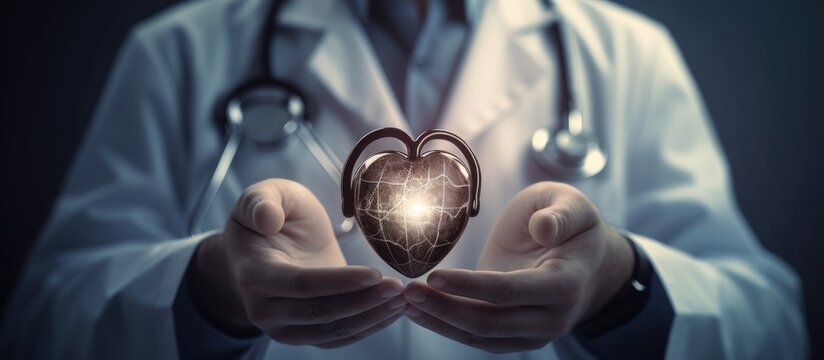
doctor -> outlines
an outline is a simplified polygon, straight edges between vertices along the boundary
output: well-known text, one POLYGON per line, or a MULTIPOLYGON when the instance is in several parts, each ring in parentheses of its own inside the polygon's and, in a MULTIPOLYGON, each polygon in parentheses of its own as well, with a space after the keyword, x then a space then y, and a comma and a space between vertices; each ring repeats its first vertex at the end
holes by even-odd
POLYGON ((184 3, 135 28, 126 42, 58 203, 34 251, 6 315, 1 350, 18 358, 351 358, 355 359, 667 357, 672 358, 804 358, 806 345, 798 279, 781 261, 762 249, 735 207, 725 163, 698 91, 672 39, 659 24, 608 2, 559 0, 553 8, 538 1, 287 1, 278 17, 269 65, 255 62, 269 0, 213 0, 184 3), (299 86, 313 102, 313 129, 336 154, 347 154, 359 137, 374 128, 394 126, 415 135, 433 126, 453 131, 471 143, 484 174, 483 206, 449 256, 427 277, 407 282, 377 257, 357 231, 336 237, 333 225, 341 222, 339 189, 300 140, 292 136, 274 148, 244 143, 205 219, 204 231, 190 237, 188 224, 204 179, 211 174, 226 140, 224 126, 215 120, 222 99, 241 82, 266 70, 299 86), (581 53, 583 107, 610 161, 596 177, 563 185, 535 162, 528 147, 533 133, 558 121, 560 85, 559 45, 546 36, 546 28, 560 17, 567 21, 581 53))

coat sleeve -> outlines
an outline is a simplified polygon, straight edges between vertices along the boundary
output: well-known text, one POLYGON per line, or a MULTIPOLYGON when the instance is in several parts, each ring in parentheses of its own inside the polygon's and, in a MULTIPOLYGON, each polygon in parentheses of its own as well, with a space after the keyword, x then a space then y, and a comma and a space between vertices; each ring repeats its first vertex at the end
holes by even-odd
POLYGON ((805 358, 807 350, 805 330, 801 307, 801 290, 798 278, 783 262, 762 248, 736 207, 726 164, 698 91, 677 47, 667 31, 657 33, 649 67, 643 71, 648 92, 646 109, 631 126, 634 146, 628 146, 627 191, 627 228, 649 256, 671 302, 675 314, 667 346, 667 358, 805 358))
POLYGON ((186 237, 183 175, 185 171, 186 144, 182 126, 179 84, 167 63, 172 61, 169 55, 158 50, 147 33, 138 28, 129 37, 120 53, 83 145, 79 151, 55 208, 37 243, 10 304, 3 330, 2 352, 18 358, 122 358, 159 359, 176 357, 175 337, 171 307, 191 255, 202 236, 186 237))

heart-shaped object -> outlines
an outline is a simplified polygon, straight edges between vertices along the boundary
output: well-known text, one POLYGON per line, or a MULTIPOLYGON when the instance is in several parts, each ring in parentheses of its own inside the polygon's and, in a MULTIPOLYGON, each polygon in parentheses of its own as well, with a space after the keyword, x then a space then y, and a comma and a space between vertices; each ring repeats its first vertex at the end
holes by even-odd
POLYGON ((348 217, 354 215, 365 237, 377 254, 394 269, 410 278, 418 277, 432 269, 445 257, 458 241, 468 222, 469 217, 476 215, 478 207, 477 198, 480 179, 475 158, 468 146, 457 136, 442 130, 433 130, 423 134, 414 142, 400 129, 386 128, 368 134, 358 144, 348 160, 343 182, 344 214, 348 217), (375 140, 384 137, 395 137, 406 143, 408 152, 382 152, 372 156, 364 162, 351 180, 351 170, 364 147, 375 140), (420 155, 420 150, 425 143, 433 139, 449 140, 462 151, 470 164, 469 170, 458 157, 443 151, 429 151, 420 155))

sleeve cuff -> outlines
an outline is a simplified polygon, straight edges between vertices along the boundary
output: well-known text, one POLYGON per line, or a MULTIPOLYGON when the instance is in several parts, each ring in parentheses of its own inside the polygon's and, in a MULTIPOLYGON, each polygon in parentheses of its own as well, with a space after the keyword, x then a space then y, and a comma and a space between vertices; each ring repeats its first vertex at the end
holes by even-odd
MULTIPOLYGON (((576 336, 577 341, 590 352, 597 357, 606 359, 615 358, 664 358, 666 351, 668 340, 674 317, 673 307, 661 280, 653 266, 653 272, 647 302, 641 311, 632 319, 620 326, 594 337, 576 336)), ((630 234, 631 241, 635 241, 630 234)))

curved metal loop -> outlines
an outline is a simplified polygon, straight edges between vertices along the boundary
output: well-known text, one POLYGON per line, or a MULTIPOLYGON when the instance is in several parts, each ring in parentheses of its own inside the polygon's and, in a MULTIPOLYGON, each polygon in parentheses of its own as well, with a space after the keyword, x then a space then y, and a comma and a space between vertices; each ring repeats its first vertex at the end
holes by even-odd
POLYGON ((480 212, 480 195, 481 175, 477 159, 467 143, 462 139, 449 131, 437 129, 426 131, 414 140, 404 131, 397 128, 388 127, 375 130, 367 134, 359 140, 348 157, 342 173, 341 189, 343 214, 346 218, 355 216, 355 201, 352 186, 352 175, 357 161, 368 146, 375 141, 384 138, 394 138, 403 142, 407 149, 407 155, 409 159, 413 160, 418 158, 424 145, 431 140, 442 140, 450 142, 461 151, 468 163, 471 178, 469 183, 473 188, 470 194, 470 203, 469 214, 472 218, 480 212))
POLYGON ((394 138, 403 142, 407 149, 408 154, 414 150, 415 143, 409 135, 402 130, 397 128, 388 127, 375 130, 367 134, 359 140, 348 157, 343 169, 341 183, 342 205, 343 216, 348 218, 355 216, 354 201, 354 193, 352 189, 352 174, 357 161, 360 156, 367 146, 377 140, 384 138, 394 138))
POLYGON ((415 148, 410 154, 410 158, 414 159, 420 156, 420 151, 426 143, 432 140, 443 140, 451 143, 463 154, 467 162, 470 171, 472 190, 470 193, 470 207, 469 216, 474 217, 479 213, 480 207, 480 199, 481 179, 480 168, 476 157, 467 143, 455 134, 445 130, 438 129, 434 129, 425 132, 418 137, 415 141, 415 148))

